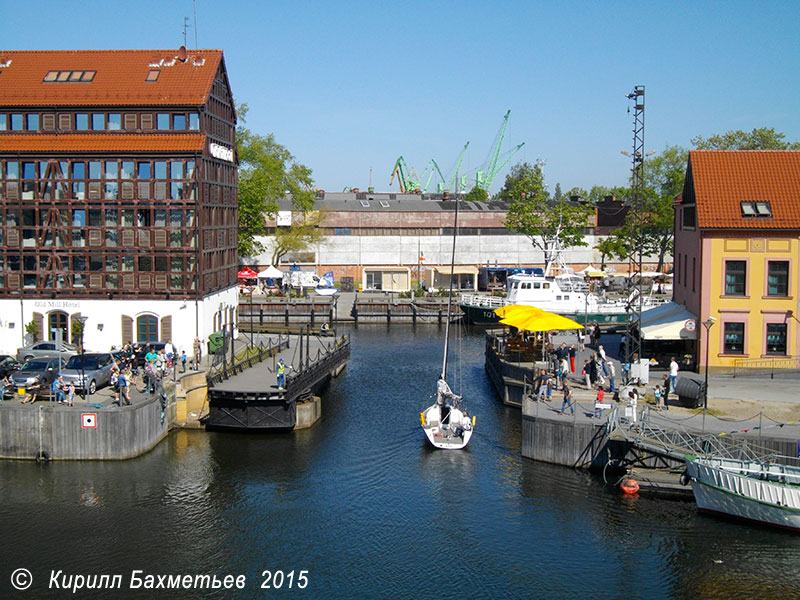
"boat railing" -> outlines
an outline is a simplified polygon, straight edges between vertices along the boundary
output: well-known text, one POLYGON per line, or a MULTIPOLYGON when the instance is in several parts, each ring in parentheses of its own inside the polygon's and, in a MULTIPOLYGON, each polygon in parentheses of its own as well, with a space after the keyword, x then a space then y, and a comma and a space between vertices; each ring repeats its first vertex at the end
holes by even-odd
POLYGON ((460 303, 471 306, 490 308, 498 308, 504 306, 506 303, 506 299, 502 297, 477 294, 462 294, 460 298, 460 303))

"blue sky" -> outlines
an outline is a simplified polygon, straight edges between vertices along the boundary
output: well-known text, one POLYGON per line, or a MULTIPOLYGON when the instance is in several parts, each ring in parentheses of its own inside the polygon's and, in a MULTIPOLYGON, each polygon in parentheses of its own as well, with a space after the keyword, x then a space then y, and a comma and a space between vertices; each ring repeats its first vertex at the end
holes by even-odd
MULTIPOLYGON (((631 150, 633 122, 625 95, 636 85, 646 85, 645 150, 663 150, 666 144, 689 147, 691 137, 765 126, 784 132, 789 140, 800 140, 800 35, 800 2, 515 2, 445 2, 227 1, 197 0, 197 46, 223 49, 235 100, 250 105, 247 124, 254 131, 273 134, 303 163, 311 167, 317 186, 328 191, 368 186, 371 166, 375 190, 388 190, 391 172, 398 155, 419 171, 434 157, 445 172, 453 165, 466 140, 471 143, 461 171, 474 171, 485 162, 506 110, 512 111, 503 151, 525 141, 525 146, 510 162, 545 160, 545 179, 551 188, 626 185, 631 163, 619 150, 631 150)), ((63 1, 1 0, 0 46, 5 49, 176 48, 182 44, 184 15, 194 24, 192 0, 83 0, 67 8, 63 1)), ((193 27, 187 34, 187 48, 195 47, 193 27)), ((501 187, 507 167, 491 188, 501 187)))

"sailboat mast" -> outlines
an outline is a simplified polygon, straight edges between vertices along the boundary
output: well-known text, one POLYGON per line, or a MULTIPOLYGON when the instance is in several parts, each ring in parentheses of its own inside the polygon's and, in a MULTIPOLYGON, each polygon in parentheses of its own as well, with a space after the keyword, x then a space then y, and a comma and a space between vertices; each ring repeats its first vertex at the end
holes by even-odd
POLYGON ((442 372, 442 378, 446 380, 447 374, 448 349, 451 311, 453 291, 453 281, 458 221, 458 197, 456 194, 455 204, 453 231, 453 239, 448 299, 444 350, 442 372))

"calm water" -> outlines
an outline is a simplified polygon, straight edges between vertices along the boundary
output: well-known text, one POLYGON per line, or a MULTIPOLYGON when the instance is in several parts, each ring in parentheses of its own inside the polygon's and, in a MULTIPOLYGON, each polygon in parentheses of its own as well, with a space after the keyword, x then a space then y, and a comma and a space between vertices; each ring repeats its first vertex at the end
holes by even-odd
MULTIPOLYGON (((246 574, 247 586, 238 597, 379 598, 800 598, 800 537, 697 515, 694 503, 622 497, 591 475, 520 458, 520 413, 497 402, 483 373, 483 338, 480 332, 466 336, 461 349, 462 365, 450 378, 454 388, 461 388, 478 425, 467 451, 432 451, 418 426, 419 412, 430 402, 441 361, 441 331, 436 327, 362 326, 352 332, 353 353, 346 371, 325 393, 322 422, 307 432, 268 436, 178 431, 145 457, 120 463, 0 463, 0 597, 11 597, 10 572, 22 566, 33 572, 34 586, 19 597, 65 597, 70 592, 45 590, 51 569, 77 574, 121 573, 126 584, 132 568, 152 574, 246 574), (259 590, 264 569, 309 572, 306 589, 259 590)), ((216 592, 139 592, 138 597, 213 597, 216 592)), ((129 597, 134 591, 81 593, 77 597, 129 597)))

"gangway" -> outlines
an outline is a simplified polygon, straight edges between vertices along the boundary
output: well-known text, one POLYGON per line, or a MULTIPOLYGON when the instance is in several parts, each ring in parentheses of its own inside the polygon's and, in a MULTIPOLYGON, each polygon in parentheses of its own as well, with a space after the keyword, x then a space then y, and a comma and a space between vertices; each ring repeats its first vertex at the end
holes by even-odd
POLYGON ((778 456, 775 452, 757 445, 746 439, 694 430, 686 427, 652 410, 646 405, 637 422, 633 422, 623 416, 618 407, 609 414, 606 426, 609 439, 624 440, 632 443, 637 449, 679 461, 683 461, 686 455, 709 456, 759 462, 775 462, 778 456))

